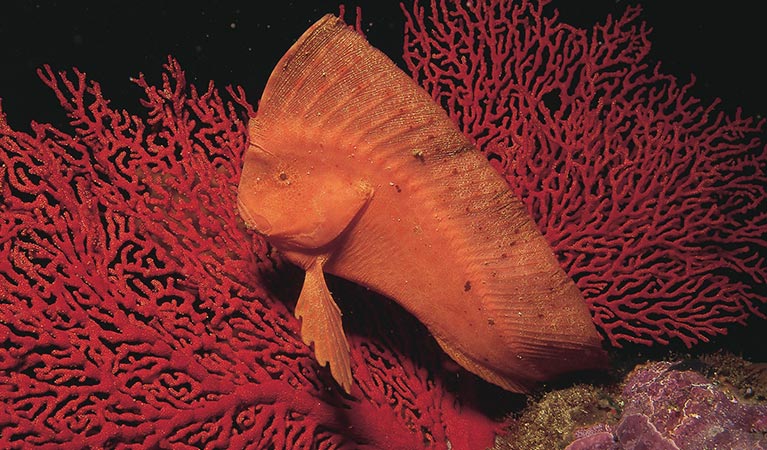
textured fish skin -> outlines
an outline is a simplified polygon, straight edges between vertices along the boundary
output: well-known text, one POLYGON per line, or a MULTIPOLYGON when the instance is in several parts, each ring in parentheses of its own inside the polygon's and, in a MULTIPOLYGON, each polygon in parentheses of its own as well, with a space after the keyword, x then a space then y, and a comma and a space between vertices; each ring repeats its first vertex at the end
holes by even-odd
POLYGON ((324 324, 335 322, 332 298, 322 292, 322 272, 334 274, 392 298, 424 323, 445 351, 466 369, 512 392, 527 392, 537 383, 573 371, 604 368, 607 360, 583 297, 559 265, 553 252, 518 199, 480 153, 453 124, 442 109, 395 64, 337 18, 328 14, 310 27, 278 63, 265 88, 257 114, 249 123, 250 145, 246 153, 238 200, 241 213, 247 224, 263 234, 288 259, 307 271, 307 286, 298 301, 303 322, 323 321, 308 328, 304 340, 314 343, 320 363, 328 362, 334 376, 348 393, 352 381, 342 356, 346 342, 339 325, 324 324))

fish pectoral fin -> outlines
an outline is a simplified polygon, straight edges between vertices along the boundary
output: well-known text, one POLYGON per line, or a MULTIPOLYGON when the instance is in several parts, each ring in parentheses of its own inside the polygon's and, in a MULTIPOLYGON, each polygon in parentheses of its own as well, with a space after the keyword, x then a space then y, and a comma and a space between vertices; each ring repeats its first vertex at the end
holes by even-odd
POLYGON ((296 217, 291 229, 285 235, 283 240, 293 246, 306 249, 316 249, 329 244, 345 231, 373 196, 373 187, 365 181, 351 181, 342 174, 325 173, 321 181, 317 182, 312 191, 305 196, 312 199, 307 202, 300 214, 296 217))
POLYGON ((314 344, 315 357, 321 366, 329 365, 330 370, 333 377, 346 393, 350 393, 352 382, 352 377, 350 363, 350 348, 342 327, 341 312, 332 297, 326 284, 322 268, 324 261, 318 257, 307 270, 303 286, 295 310, 295 316, 302 320, 301 331, 302 339, 308 345, 314 344))

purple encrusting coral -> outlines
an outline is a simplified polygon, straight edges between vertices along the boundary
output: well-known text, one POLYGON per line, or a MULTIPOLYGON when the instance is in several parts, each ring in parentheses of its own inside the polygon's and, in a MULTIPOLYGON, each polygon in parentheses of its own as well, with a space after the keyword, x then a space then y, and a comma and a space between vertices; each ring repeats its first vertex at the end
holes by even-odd
POLYGON ((625 403, 620 421, 614 426, 600 424, 575 432, 576 440, 568 446, 567 450, 696 449, 722 448, 731 449, 767 449, 767 405, 744 404, 724 389, 701 374, 691 370, 684 370, 683 366, 670 362, 655 362, 637 368, 628 376, 623 391, 625 403))
MULTIPOLYGON (((376 300, 347 314, 355 386, 350 397, 334 392, 299 335, 300 326, 289 303, 271 294, 257 273, 273 268, 270 249, 241 225, 234 200, 246 139, 244 93, 229 101, 212 85, 202 91, 187 83, 179 64, 171 58, 159 84, 137 77, 143 108, 132 112, 117 108, 83 72, 57 73, 47 67, 39 73, 69 115, 69 127, 32 123, 29 133, 13 129, 0 108, 0 448, 67 447, 310 448, 481 448, 491 445, 499 423, 473 403, 475 380, 451 372, 435 342, 407 316, 376 300)), ((413 76, 442 104, 527 203, 567 271, 584 293, 597 325, 611 345, 681 342, 689 346, 725 332, 730 325, 766 315, 767 153, 760 136, 767 122, 721 111, 690 96, 691 83, 683 84, 649 65, 649 32, 635 7, 588 30, 569 26, 545 9, 547 0, 469 2, 415 0, 403 6, 406 16, 405 63, 413 76)), ((669 370, 669 365, 637 371, 621 424, 589 429, 573 445, 600 441, 612 448, 629 448, 628 433, 666 443, 681 436, 689 445, 707 449, 705 441, 764 447, 765 410, 739 404, 694 373, 669 370), (644 412, 648 403, 667 410, 666 420, 644 412)), ((348 304, 362 304, 357 294, 348 297, 348 304)))

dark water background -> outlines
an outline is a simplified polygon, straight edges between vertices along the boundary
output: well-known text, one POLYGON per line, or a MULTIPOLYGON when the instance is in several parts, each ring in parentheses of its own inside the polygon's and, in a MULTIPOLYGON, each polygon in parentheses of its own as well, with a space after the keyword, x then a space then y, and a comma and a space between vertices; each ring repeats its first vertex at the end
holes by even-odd
MULTIPOLYGON (((337 1, 215 2, 118 1, 84 2, 11 0, 3 3, 0 12, 0 96, 14 128, 23 129, 31 119, 59 122, 61 114, 54 98, 36 77, 35 69, 46 62, 58 70, 76 66, 103 85, 105 93, 119 105, 134 110, 139 90, 125 81, 141 71, 156 80, 168 53, 175 56, 186 70, 189 80, 202 85, 213 79, 219 85, 242 84, 255 100, 274 64, 294 40, 323 13, 339 11, 337 1)), ((662 60, 664 71, 685 80, 694 72, 698 81, 693 93, 704 99, 722 98, 725 109, 733 112, 740 105, 748 115, 767 115, 767 78, 763 69, 767 32, 762 14, 756 13, 753 4, 743 1, 718 2, 645 0, 591 0, 587 2, 555 1, 547 9, 559 8, 561 21, 582 27, 603 21, 607 14, 619 14, 630 4, 643 4, 643 17, 652 28, 652 60, 662 60)), ((362 6, 365 32, 372 43, 398 62, 402 46, 402 14, 397 0, 372 1, 357 0, 345 2, 350 12, 358 5, 362 6)))
MULTIPOLYGON (((106 1, 71 4, 65 1, 38 2, 14 0, 0 6, 0 97, 10 125, 17 130, 27 131, 31 119, 65 126, 66 119, 53 94, 36 76, 35 69, 46 63, 59 70, 75 66, 87 73, 89 79, 99 81, 106 97, 112 99, 112 106, 136 112, 141 110, 138 100, 142 92, 127 79, 143 71, 152 83, 160 82, 161 67, 169 54, 177 57, 186 72, 188 81, 203 89, 213 79, 219 88, 231 84, 244 86, 252 102, 256 101, 274 64, 301 33, 323 13, 339 11, 335 1, 219 2, 106 1)), ((763 69, 767 31, 763 18, 748 1, 731 2, 590 0, 586 2, 554 1, 547 9, 560 9, 560 20, 575 26, 589 28, 610 14, 619 15, 628 5, 643 4, 643 18, 653 29, 650 62, 663 61, 662 70, 686 82, 693 72, 698 80, 692 94, 708 103, 718 97, 722 99, 722 110, 732 113, 741 106, 746 116, 767 116, 767 78, 763 69)), ((403 16, 398 1, 346 1, 347 12, 352 18, 355 5, 363 6, 363 27, 370 42, 401 64, 403 16)), ((767 361, 767 321, 757 319, 749 328, 735 327, 729 336, 701 349, 724 346, 767 361)))

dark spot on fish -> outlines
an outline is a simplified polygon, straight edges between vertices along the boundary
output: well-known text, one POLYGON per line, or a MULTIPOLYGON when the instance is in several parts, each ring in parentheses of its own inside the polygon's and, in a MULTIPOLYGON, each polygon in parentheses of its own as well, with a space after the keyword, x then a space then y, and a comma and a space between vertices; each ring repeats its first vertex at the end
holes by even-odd
POLYGON ((501 256, 502 259, 505 259, 509 256, 505 253, 502 253, 501 256))
POLYGON ((493 319, 488 319, 487 321, 488 325, 493 326, 495 323, 493 319))
POLYGON ((467 292, 471 290, 471 283, 470 281, 466 281, 464 285, 464 291, 467 292))
POLYGON ((470 144, 466 144, 454 148, 448 151, 448 154, 452 156, 452 155, 456 155, 469 151, 470 151, 474 148, 470 144))
POLYGON ((287 181, 288 177, 287 173, 283 172, 280 172, 278 176, 281 181, 287 181))

